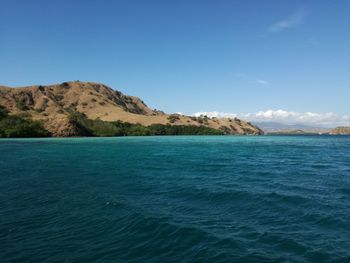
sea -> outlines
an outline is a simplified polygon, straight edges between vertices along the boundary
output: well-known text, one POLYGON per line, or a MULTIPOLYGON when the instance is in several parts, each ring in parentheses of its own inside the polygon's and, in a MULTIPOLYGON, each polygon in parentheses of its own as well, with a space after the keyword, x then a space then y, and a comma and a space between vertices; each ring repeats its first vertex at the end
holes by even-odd
POLYGON ((154 137, 9 139, 0 139, 0 262, 271 262, 350 262, 350 136, 160 136, 154 137))

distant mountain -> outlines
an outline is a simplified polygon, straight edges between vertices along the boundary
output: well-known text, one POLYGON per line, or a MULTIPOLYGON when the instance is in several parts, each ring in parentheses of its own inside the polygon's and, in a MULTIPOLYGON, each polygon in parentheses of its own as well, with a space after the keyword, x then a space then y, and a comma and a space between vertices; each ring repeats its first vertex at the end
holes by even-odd
MULTIPOLYGON (((87 128, 82 126, 90 125, 90 127, 97 126, 91 120, 100 121, 99 125, 109 126, 103 122, 114 122, 119 121, 125 123, 137 124, 146 127, 156 124, 171 126, 191 126, 204 127, 216 130, 226 134, 250 134, 255 135, 264 133, 259 128, 254 125, 239 119, 223 118, 209 118, 205 116, 197 117, 186 116, 177 114, 166 114, 163 112, 149 108, 139 97, 128 96, 105 85, 97 83, 74 81, 54 85, 42 86, 34 86, 15 88, 0 86, 0 106, 4 107, 11 115, 16 115, 26 119, 42 121, 45 128, 54 136, 78 136, 86 134, 87 128), (73 122, 79 119, 79 124, 73 122)), ((180 134, 186 133, 186 129, 179 130, 180 134)))
POLYGON ((350 135, 350 127, 337 127, 333 129, 330 132, 331 135, 350 135))
POLYGON ((309 133, 321 134, 325 134, 329 132, 330 130, 329 128, 317 127, 301 124, 287 124, 275 122, 253 122, 253 124, 258 126, 259 127, 266 133, 281 133, 300 134, 304 133, 311 134, 309 133))

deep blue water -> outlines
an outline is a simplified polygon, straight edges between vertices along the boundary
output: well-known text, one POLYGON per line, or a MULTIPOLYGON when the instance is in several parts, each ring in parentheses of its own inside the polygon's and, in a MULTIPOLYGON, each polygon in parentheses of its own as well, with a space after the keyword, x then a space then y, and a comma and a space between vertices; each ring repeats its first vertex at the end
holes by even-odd
POLYGON ((0 139, 0 262, 106 262, 144 261, 154 262, 350 262, 350 137, 346 136, 280 136, 243 137, 225 136, 197 137, 186 136, 180 137, 71 138, 67 139, 0 139))

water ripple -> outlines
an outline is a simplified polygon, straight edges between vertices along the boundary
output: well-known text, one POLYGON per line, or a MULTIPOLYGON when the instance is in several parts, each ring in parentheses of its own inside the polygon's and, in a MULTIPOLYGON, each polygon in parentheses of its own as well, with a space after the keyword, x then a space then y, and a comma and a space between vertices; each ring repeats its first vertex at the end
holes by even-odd
POLYGON ((191 261, 208 262, 350 262, 350 137, 307 136, 289 137, 204 137, 179 136, 175 137, 155 137, 42 139, 0 140, 0 151, 5 152, 0 161, 0 257, 2 262, 104 262, 108 261, 137 262, 187 262, 191 261))

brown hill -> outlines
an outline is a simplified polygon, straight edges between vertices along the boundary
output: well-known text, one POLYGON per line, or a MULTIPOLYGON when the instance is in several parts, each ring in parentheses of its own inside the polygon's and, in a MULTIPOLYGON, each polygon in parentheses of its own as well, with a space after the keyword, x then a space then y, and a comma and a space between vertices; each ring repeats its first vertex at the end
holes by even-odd
POLYGON ((102 84, 89 82, 84 82, 74 81, 55 85, 39 86, 33 86, 14 88, 0 86, 0 105, 4 106, 11 114, 15 114, 31 119, 44 121, 45 128, 49 130, 54 136, 73 136, 78 134, 75 129, 70 123, 68 117, 73 110, 84 114, 90 119, 100 119, 106 121, 120 121, 132 123, 138 123, 145 126, 156 124, 185 125, 201 125, 212 128, 221 130, 228 134, 262 134, 261 130, 255 126, 247 122, 237 119, 223 118, 225 119, 208 118, 204 116, 199 118, 175 114, 168 115, 163 112, 151 109, 141 100, 137 97, 125 95, 102 84))
POLYGON ((337 127, 333 129, 330 132, 331 135, 350 135, 350 127, 337 127))

